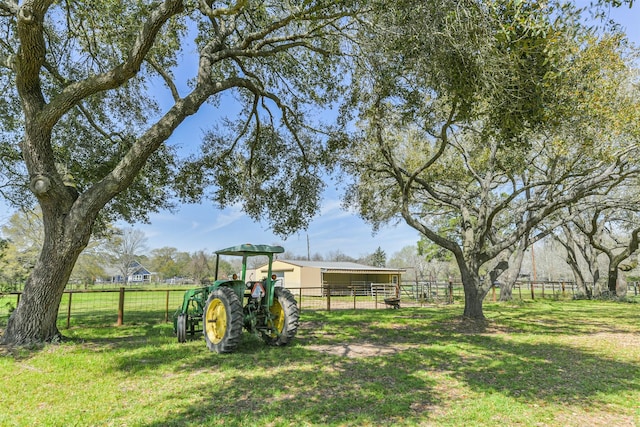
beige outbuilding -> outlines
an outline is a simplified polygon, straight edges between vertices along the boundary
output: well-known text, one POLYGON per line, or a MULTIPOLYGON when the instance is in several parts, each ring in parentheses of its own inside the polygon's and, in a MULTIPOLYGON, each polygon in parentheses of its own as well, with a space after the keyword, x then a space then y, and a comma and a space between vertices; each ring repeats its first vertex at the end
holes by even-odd
MULTIPOLYGON (((326 294, 326 290, 330 287, 332 295, 340 294, 345 295, 369 295, 384 289, 388 295, 390 289, 397 288, 401 280, 401 276, 405 271, 404 269, 376 267, 350 262, 305 261, 301 260, 274 260, 272 269, 282 286, 299 291, 304 295, 313 296, 321 296, 326 294)), ((253 278, 260 279, 267 276, 267 264, 254 270, 253 278)))

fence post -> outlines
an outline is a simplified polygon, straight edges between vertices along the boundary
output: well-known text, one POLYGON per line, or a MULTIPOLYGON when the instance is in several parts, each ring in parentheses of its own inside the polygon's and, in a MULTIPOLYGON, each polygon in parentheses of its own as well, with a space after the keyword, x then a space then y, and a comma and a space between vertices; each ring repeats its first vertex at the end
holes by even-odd
POLYGON ((331 287, 329 286, 326 287, 327 293, 327 311, 331 311, 331 306, 330 302, 331 298, 331 287))
POLYGON ((68 295, 68 304, 67 317, 66 328, 69 329, 70 327, 71 305, 72 307, 72 292, 69 292, 68 295))
POLYGON ((168 322, 169 320, 169 295, 170 291, 168 290, 166 290, 166 295, 165 314, 165 322, 168 322))
POLYGON ((531 280, 530 285, 531 297, 533 301, 535 299, 534 290, 534 282, 532 281, 531 280))
POLYGON ((124 306, 125 289, 124 287, 120 287, 119 295, 118 312, 117 326, 123 326, 124 306))
POLYGON ((356 310, 356 304, 357 290, 354 290, 353 293, 353 301, 354 305, 353 306, 354 310, 356 310))

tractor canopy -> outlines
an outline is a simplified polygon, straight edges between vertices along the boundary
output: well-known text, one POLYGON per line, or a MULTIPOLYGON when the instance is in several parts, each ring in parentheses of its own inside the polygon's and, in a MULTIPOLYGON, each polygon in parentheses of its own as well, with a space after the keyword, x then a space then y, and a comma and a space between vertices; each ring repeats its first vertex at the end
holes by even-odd
POLYGON ((243 283, 247 281, 247 258, 255 256, 266 256, 268 259, 268 273, 267 277, 271 278, 272 271, 271 270, 274 254, 283 253, 285 249, 281 246, 260 244, 255 245, 253 244, 248 243, 234 246, 216 251, 215 284, 217 285, 221 285, 223 281, 220 281, 218 275, 218 268, 220 257, 221 255, 232 256, 242 256, 242 265, 241 280, 243 283))
POLYGON ((239 245, 216 251, 215 253, 219 255, 247 256, 252 256, 269 255, 277 253, 283 253, 285 249, 281 246, 277 246, 267 245, 262 244, 256 245, 247 243, 245 244, 239 245))

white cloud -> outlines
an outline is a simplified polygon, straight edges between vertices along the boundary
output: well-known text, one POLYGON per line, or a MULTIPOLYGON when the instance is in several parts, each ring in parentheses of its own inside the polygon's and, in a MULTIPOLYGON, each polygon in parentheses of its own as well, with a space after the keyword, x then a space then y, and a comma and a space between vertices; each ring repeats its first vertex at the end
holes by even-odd
POLYGON ((318 217, 313 221, 324 222, 342 218, 350 217, 354 216, 354 212, 343 209, 340 199, 331 199, 323 202, 318 217))
POLYGON ((217 230, 226 227, 243 218, 246 216, 242 210, 242 207, 239 205, 234 205, 223 210, 224 211, 219 211, 212 226, 205 229, 205 232, 209 232, 217 230))

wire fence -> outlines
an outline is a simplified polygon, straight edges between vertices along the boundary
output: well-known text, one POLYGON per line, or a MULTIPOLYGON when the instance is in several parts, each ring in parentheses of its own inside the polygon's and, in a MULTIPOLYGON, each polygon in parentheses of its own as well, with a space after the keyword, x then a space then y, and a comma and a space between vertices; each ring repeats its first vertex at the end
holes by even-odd
MULTIPOLYGON (((58 320, 58 327, 63 329, 90 324, 112 324, 116 325, 158 322, 171 322, 176 309, 181 306, 185 290, 192 287, 178 287, 165 289, 152 286, 147 288, 76 289, 65 291, 59 307, 58 320)), ((326 286, 321 288, 289 288, 296 299, 300 310, 350 310, 433 306, 464 302, 464 291, 461 283, 433 282, 404 282, 398 286, 389 284, 359 284, 334 289, 326 286)), ((540 298, 567 299, 574 298, 582 292, 572 282, 522 282, 515 285, 512 290, 513 299, 528 300, 540 298)), ((8 318, 19 302, 22 292, 16 291, 7 293, 0 293, 0 327, 6 326, 8 318)), ((640 283, 634 282, 628 284, 628 295, 637 297, 640 293, 640 283)), ((500 289, 492 287, 484 301, 495 301, 499 299, 500 289)))

